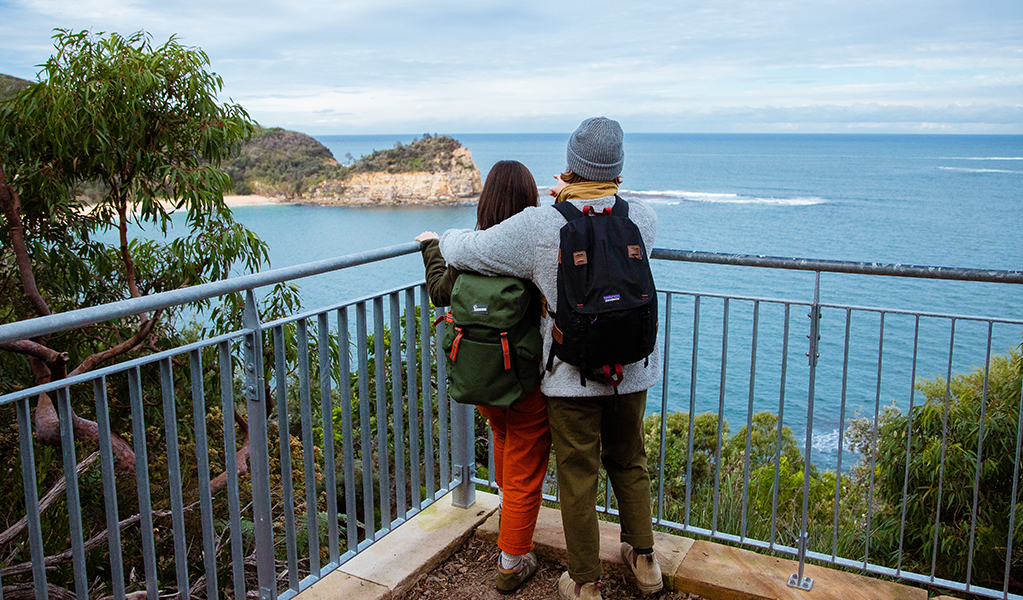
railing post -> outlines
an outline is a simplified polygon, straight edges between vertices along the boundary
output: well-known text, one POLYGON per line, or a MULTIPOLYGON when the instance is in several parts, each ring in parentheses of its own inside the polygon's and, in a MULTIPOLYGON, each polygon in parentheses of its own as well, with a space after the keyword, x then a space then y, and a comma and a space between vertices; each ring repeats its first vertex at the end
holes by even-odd
POLYGON ((472 480, 475 470, 474 431, 473 406, 457 403, 452 403, 451 410, 451 423, 452 457, 456 473, 460 480, 459 485, 453 490, 452 505, 461 508, 467 508, 475 504, 475 486, 472 480))
POLYGON ((250 332, 244 338, 244 374, 249 432, 250 448, 258 449, 250 454, 254 529, 256 548, 257 578, 260 600, 272 600, 277 597, 270 494, 267 419, 264 376, 262 356, 261 325, 253 290, 249 289, 246 294, 242 326, 250 332))
MULTIPOLYGON (((808 534, 808 513, 811 458, 816 369, 819 357, 820 325, 821 314, 820 299, 820 271, 816 271, 813 302, 809 316, 810 320, 809 347, 807 354, 809 362, 809 373, 807 419, 803 468, 804 472, 804 480, 801 524, 799 537, 798 556, 798 572, 790 576, 787 586, 808 591, 812 588, 813 579, 804 576, 808 534)), ((777 426, 782 427, 780 421, 777 426)))

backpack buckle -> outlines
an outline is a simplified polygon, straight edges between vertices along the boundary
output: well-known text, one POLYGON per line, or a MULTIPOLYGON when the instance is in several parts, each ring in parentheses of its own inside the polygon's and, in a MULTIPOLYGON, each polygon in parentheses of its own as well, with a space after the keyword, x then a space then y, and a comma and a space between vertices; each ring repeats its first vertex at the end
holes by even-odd
POLYGON ((614 373, 611 372, 611 365, 603 365, 602 369, 604 377, 604 382, 616 389, 620 384, 623 378, 623 369, 621 364, 614 364, 614 373))

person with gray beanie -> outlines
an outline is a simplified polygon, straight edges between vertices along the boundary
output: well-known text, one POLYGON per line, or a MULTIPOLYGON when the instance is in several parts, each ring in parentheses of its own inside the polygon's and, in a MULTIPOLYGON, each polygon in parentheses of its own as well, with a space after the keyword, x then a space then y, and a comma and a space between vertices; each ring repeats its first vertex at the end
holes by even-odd
MULTIPOLYGON (((621 555, 641 591, 649 594, 662 590, 663 582, 653 544, 650 486, 643 436, 643 422, 647 392, 661 377, 660 353, 655 349, 648 359, 625 365, 617 392, 604 381, 581 382, 579 370, 555 357, 551 363, 553 315, 544 310, 541 326, 544 344, 543 365, 551 365, 542 378, 541 389, 548 398, 548 413, 557 463, 562 518, 570 566, 557 585, 561 599, 599 600, 601 569, 597 512, 598 468, 603 463, 618 503, 621 528, 621 555)), ((560 230, 567 222, 558 210, 551 205, 532 207, 486 230, 448 230, 440 236, 440 252, 452 267, 493 275, 508 275, 532 280, 542 292, 547 306, 557 307, 557 280, 560 230)), ((555 177, 559 183, 550 191, 556 202, 571 202, 580 210, 589 205, 598 212, 615 204, 624 164, 623 132, 618 122, 601 116, 583 121, 568 140, 565 172, 555 177)), ((638 227, 646 249, 653 248, 657 222, 655 212, 643 201, 630 200, 628 216, 638 227)))

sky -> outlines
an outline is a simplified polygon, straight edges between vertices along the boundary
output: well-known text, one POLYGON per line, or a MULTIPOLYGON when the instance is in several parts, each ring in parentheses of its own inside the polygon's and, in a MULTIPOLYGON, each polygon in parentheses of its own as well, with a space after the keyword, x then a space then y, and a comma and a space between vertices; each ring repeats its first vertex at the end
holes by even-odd
POLYGON ((221 99, 241 104, 264 127, 280 126, 313 135, 416 133, 568 133, 587 117, 602 115, 619 120, 627 132, 793 133, 930 133, 1023 134, 1023 0, 677 0, 617 2, 450 0, 304 0, 285 2, 255 0, 0 0, 0 73, 36 80, 39 65, 51 55, 53 28, 129 34, 144 29, 159 43, 174 35, 185 45, 202 48, 224 83, 221 99))

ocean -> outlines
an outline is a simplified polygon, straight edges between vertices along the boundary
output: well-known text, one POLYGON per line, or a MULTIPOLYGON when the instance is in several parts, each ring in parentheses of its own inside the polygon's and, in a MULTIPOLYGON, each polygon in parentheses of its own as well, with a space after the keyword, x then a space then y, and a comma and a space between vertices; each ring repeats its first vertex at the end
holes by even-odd
MULTIPOLYGON (((869 135, 772 135, 626 134, 622 197, 649 202, 658 214, 657 248, 889 263, 1023 270, 1023 136, 869 135)), ((307 205, 237 207, 235 217, 269 243, 273 268, 409 241, 421 231, 474 227, 474 205, 336 208, 307 205)), ((951 314, 1023 318, 1023 290, 1018 286, 823 274, 821 302, 951 314)), ((881 313, 855 314, 844 417, 873 416, 876 406, 892 403, 905 410, 913 383, 914 319, 889 311, 881 334, 881 313)), ((726 375, 721 374, 723 301, 708 297, 702 300, 695 411, 717 411, 720 401, 733 434, 745 423, 749 395, 752 302, 731 302, 726 375)), ((784 420, 801 440, 806 427, 808 321, 805 307, 792 308, 789 361, 781 366, 782 308, 762 306, 754 394, 755 410, 784 411, 784 420)), ((808 302, 813 296, 814 274, 654 261, 658 288, 808 302)), ((845 312, 835 309, 824 311, 813 432, 814 463, 830 464, 838 451, 845 312)), ((567 134, 453 134, 470 151, 484 178, 495 161, 509 159, 524 162, 542 188, 564 169, 567 134)), ((363 267, 319 282, 301 283, 306 305, 311 308, 421 279, 421 259, 411 256, 389 262, 386 268, 363 267)), ((660 386, 651 390, 648 412, 689 410, 692 366, 693 302, 687 297, 675 297, 666 396, 660 386)), ((924 318, 916 378, 946 374, 949 362, 949 322, 924 318)), ((987 326, 958 320, 952 370, 960 373, 985 363, 987 326)), ((414 135, 317 136, 341 160, 414 140, 414 135)), ((992 332, 992 353, 1004 353, 1022 342, 1019 326, 1002 326, 992 332)))

